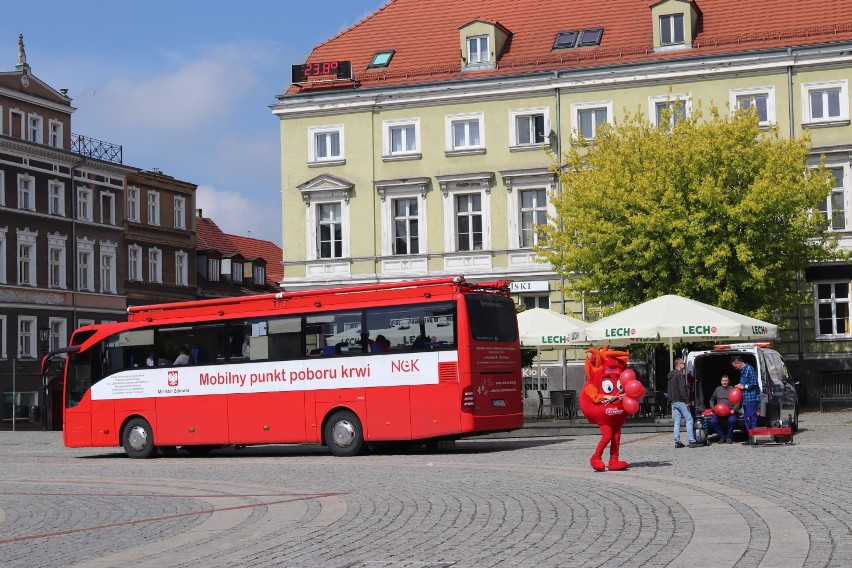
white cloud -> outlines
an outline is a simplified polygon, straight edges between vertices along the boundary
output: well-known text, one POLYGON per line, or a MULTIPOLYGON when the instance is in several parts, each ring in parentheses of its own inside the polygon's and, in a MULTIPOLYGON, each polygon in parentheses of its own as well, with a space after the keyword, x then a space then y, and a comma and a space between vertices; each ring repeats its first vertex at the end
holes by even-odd
POLYGON ((230 234, 267 240, 280 245, 282 237, 280 207, 271 208, 249 199, 243 194, 233 191, 219 190, 211 186, 200 185, 196 192, 196 206, 201 209, 204 217, 212 219, 223 232, 230 234))

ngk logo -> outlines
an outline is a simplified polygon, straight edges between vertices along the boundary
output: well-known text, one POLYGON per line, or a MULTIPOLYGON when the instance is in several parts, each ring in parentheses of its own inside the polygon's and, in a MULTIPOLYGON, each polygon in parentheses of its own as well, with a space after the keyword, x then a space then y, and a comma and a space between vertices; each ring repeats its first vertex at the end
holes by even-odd
POLYGON ((179 383, 178 371, 168 371, 167 375, 168 385, 170 387, 177 387, 179 383))
POLYGON ((391 368, 392 372, 399 372, 403 373, 420 372, 419 363, 419 358, 415 359, 401 360, 391 361, 391 368))

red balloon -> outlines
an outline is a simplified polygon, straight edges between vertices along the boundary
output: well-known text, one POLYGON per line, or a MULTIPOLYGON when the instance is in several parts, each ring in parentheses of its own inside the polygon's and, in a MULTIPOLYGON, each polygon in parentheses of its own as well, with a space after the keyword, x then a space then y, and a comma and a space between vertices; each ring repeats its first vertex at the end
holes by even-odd
POLYGON ((637 400, 628 396, 625 396, 622 401, 622 405, 624 410, 630 414, 636 414, 639 410, 640 406, 637 400))
POLYGON ((731 404, 739 404, 742 400, 742 390, 736 387, 731 389, 728 393, 728 399, 731 404))
POLYGON ((645 396, 645 387, 641 383, 641 382, 635 379, 633 379, 626 382, 622 382, 624 389, 625 394, 628 396, 638 400, 645 396))
POLYGON ((717 416, 722 417, 728 417, 731 413, 729 406, 722 403, 719 403, 714 406, 714 411, 717 416))
POLYGON ((619 378, 623 385, 633 380, 636 380, 636 375, 634 371, 630 369, 625 369, 620 373, 619 378))

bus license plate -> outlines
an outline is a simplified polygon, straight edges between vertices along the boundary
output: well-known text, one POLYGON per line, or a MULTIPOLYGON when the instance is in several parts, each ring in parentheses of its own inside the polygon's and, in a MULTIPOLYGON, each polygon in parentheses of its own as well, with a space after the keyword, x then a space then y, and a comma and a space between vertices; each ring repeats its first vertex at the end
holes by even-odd
POLYGON ((505 400, 501 399, 493 399, 492 402, 493 406, 498 407, 505 407, 505 400))

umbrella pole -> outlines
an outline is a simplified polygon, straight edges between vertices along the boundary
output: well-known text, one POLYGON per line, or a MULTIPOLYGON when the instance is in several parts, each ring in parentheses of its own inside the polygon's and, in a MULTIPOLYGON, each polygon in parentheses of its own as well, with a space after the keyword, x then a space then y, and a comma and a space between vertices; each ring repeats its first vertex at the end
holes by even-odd
POLYGON ((670 370, 674 370, 674 366, 673 362, 674 360, 673 351, 673 341, 671 337, 669 337, 669 342, 670 362, 670 370))

